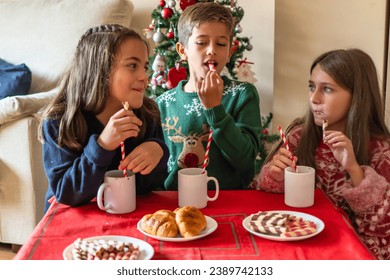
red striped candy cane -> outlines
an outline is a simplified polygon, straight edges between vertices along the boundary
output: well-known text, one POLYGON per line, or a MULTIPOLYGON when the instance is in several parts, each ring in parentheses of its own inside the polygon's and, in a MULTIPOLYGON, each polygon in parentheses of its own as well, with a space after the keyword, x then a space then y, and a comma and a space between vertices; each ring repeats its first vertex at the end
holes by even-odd
POLYGON ((290 149, 284 133, 280 125, 279 127, 278 125, 278 129, 282 139, 286 148, 291 154, 290 159, 291 159, 293 163, 293 167, 296 172, 297 172, 297 168, 296 163, 294 159, 290 149))
MULTIPOLYGON (((121 142, 121 150, 122 162, 125 158, 125 149, 124 142, 121 142)), ((123 174, 125 178, 127 176, 126 167, 123 171, 123 174)))
POLYGON ((202 174, 206 172, 205 171, 207 164, 209 156, 210 144, 211 146, 212 138, 212 131, 210 128, 209 135, 206 148, 204 160, 203 165, 203 170, 202 174))
MULTIPOLYGON (((121 142, 121 152, 122 162, 125 158, 125 149, 124 142, 121 142)), ((126 102, 122 102, 122 104, 125 110, 129 110, 129 104, 126 100, 126 102)), ((126 167, 123 171, 124 178, 125 177, 127 176, 126 167)))

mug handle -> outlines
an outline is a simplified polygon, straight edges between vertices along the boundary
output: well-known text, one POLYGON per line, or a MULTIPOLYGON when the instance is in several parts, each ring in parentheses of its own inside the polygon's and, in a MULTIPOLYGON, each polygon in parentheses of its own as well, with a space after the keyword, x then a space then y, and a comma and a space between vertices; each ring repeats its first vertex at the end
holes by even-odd
POLYGON ((210 201, 214 201, 218 198, 219 192, 219 184, 218 180, 214 177, 207 177, 207 182, 211 181, 210 180, 214 182, 216 187, 216 192, 214 196, 215 197, 210 198, 207 194, 207 200, 210 201))
POLYGON ((98 207, 102 210, 109 210, 111 207, 110 203, 105 206, 103 200, 103 194, 106 187, 108 187, 108 184, 106 183, 102 183, 98 190, 97 197, 97 201, 98 207))

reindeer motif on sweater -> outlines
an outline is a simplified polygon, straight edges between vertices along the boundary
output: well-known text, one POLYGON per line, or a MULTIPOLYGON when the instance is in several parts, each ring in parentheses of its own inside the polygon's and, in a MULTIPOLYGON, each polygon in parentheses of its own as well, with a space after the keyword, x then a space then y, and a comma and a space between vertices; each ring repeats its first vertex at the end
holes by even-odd
POLYGON ((201 167, 204 159, 205 151, 202 141, 207 141, 208 137, 209 128, 205 123, 202 127, 203 131, 199 134, 194 132, 192 132, 187 135, 183 134, 181 126, 177 128, 178 120, 178 117, 166 118, 165 123, 161 123, 164 130, 166 129, 168 136, 172 130, 175 133, 167 138, 174 143, 183 143, 183 148, 181 152, 178 156, 177 163, 180 168, 201 167))

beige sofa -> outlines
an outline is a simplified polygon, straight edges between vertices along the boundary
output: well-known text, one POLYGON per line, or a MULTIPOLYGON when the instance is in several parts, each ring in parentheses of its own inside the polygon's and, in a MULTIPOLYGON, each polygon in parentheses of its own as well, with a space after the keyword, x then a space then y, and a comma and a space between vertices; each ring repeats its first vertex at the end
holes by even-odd
POLYGON ((88 27, 106 23, 117 23, 130 27, 133 11, 133 5, 130 0, 0 0, 0 58, 14 65, 24 63, 32 70, 32 83, 29 95, 10 97, 0 100, 0 243, 23 244, 43 215, 44 197, 47 187, 47 181, 42 162, 42 148, 37 139, 37 121, 34 114, 51 100, 56 91, 56 86, 59 78, 68 65, 80 37, 88 27))

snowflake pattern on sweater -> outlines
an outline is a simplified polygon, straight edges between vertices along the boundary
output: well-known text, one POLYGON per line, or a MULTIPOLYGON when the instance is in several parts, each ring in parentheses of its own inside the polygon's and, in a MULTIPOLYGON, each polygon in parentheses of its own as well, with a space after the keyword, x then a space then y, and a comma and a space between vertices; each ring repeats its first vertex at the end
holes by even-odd
MULTIPOLYGON (((332 203, 343 210, 347 215, 358 233, 361 240, 370 251, 379 259, 390 259, 390 141, 372 139, 370 145, 371 163, 367 166, 361 166, 364 172, 364 179, 358 186, 353 187, 351 181, 348 177, 346 171, 334 157, 332 152, 328 146, 322 142, 317 148, 315 158, 317 166, 316 171, 316 187, 322 189, 329 198, 332 203)), ((255 181, 257 189, 266 191, 282 193, 284 188, 284 182, 277 182, 270 177, 270 163, 266 163, 255 181)), ((301 125, 293 128, 287 136, 287 140, 293 154, 295 153, 300 139, 301 131, 301 125)))

